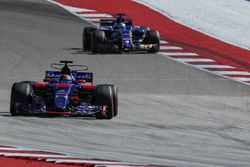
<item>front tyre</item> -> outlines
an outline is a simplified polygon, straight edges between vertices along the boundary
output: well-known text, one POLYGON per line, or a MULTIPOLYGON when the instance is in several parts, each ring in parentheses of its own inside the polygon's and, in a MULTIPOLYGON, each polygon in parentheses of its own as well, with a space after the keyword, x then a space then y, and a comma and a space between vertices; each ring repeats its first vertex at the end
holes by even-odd
POLYGON ((145 40, 146 44, 151 44, 155 45, 149 50, 149 53, 155 53, 159 52, 160 48, 160 35, 158 31, 153 30, 149 30, 146 34, 146 38, 145 40))
POLYGON ((25 115, 27 112, 27 108, 19 106, 21 105, 19 104, 29 104, 31 100, 31 98, 30 96, 32 88, 30 83, 26 82, 22 82, 20 83, 14 83, 11 90, 10 107, 10 113, 12 116, 25 115))
POLYGON ((112 91, 113 102, 114 106, 114 117, 117 116, 118 112, 118 89, 116 85, 110 84, 105 84, 105 85, 110 87, 112 91))
POLYGON ((104 114, 104 112, 100 113, 102 112, 96 114, 96 119, 112 119, 114 115, 114 104, 113 99, 112 88, 108 85, 97 85, 96 87, 95 94, 93 98, 93 101, 94 105, 105 106, 106 110, 104 114))

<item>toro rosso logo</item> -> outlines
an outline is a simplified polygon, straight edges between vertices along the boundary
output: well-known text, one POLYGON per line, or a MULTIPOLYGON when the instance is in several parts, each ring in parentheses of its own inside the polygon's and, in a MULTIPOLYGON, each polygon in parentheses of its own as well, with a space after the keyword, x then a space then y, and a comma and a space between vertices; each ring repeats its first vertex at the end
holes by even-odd
POLYGON ((92 77, 92 73, 77 73, 76 76, 76 78, 83 79, 91 79, 92 77))
POLYGON ((47 71, 46 73, 46 77, 49 78, 59 78, 61 74, 61 72, 57 72, 47 71))

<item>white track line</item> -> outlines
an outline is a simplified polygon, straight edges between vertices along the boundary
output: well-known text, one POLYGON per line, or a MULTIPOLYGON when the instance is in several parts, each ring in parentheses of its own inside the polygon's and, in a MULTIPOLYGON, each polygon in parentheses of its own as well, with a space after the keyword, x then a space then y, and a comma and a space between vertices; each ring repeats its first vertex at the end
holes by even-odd
POLYGON ((187 59, 181 58, 183 59, 177 58, 175 58, 170 56, 166 56, 162 55, 165 57, 172 60, 177 61, 181 63, 185 64, 191 67, 194 67, 203 71, 217 75, 228 79, 233 80, 237 82, 239 82, 245 85, 250 85, 250 78, 238 77, 230 77, 226 75, 221 75, 223 74, 215 73, 217 72, 209 69, 217 69, 215 68, 222 69, 234 69, 235 67, 227 65, 211 65, 207 64, 199 65, 189 64, 192 62, 196 62, 193 60, 197 60, 199 62, 209 63, 210 62, 214 62, 214 60, 210 59, 201 59, 203 60, 195 59, 191 60, 186 58, 187 59), (181 61, 182 60, 184 61, 181 61))
POLYGON ((246 71, 215 71, 218 73, 224 75, 243 75, 250 76, 250 73, 246 71))
POLYGON ((8 148, 0 147, 0 151, 38 151, 36 150, 35 150, 27 148, 8 148))
MULTIPOLYGON (((95 165, 95 167, 147 167, 147 165, 140 166, 138 165, 133 165, 119 164, 120 165, 114 164, 116 165, 104 165, 106 166, 100 165, 95 165)), ((150 167, 151 167, 151 166, 150 165, 150 167)))
POLYGON ((104 165, 106 166, 102 165, 95 165, 95 167, 148 167, 145 165, 140 166, 138 165, 128 165, 118 164, 120 165, 114 164, 116 165, 104 165))
POLYGON ((35 157, 39 158, 44 157, 44 158, 48 157, 49 159, 49 157, 58 158, 64 158, 68 157, 64 155, 48 154, 34 154, 28 153, 30 154, 26 153, 28 154, 24 153, 1 153, 0 151, 0 155, 2 155, 8 157, 35 157))
POLYGON ((160 46, 160 49, 163 50, 183 50, 183 48, 175 46, 160 46))
POLYGON ((129 164, 127 163, 117 162, 107 161, 103 161, 99 160, 101 161, 93 160, 83 160, 67 159, 63 159, 65 160, 59 159, 48 159, 45 161, 49 162, 60 163, 82 163, 97 164, 110 164, 108 165, 117 164, 129 164))
POLYGON ((99 19, 106 19, 104 18, 88 18, 84 17, 87 21, 98 22, 101 20, 99 19))
MULTIPOLYGON (((77 13, 82 12, 95 12, 95 10, 93 10, 82 8, 78 8, 67 6, 53 0, 45 0, 51 3, 59 6, 63 8, 69 12, 77 17, 81 18, 81 19, 83 18, 79 17, 79 14, 77 13)), ((91 23, 89 24, 96 25, 96 24, 92 22, 88 22, 91 23)))
POLYGON ((88 21, 95 22, 99 22, 100 20, 100 18, 84 18, 88 21))
POLYGON ((199 55, 195 53, 183 52, 160 52, 158 53, 166 56, 197 56, 199 55))
POLYGON ((168 44, 168 42, 164 40, 160 40, 160 44, 168 44))
POLYGON ((65 9, 70 11, 73 12, 77 13, 78 12, 95 12, 95 10, 92 10, 83 8, 79 8, 68 6, 63 5, 63 6, 65 9))
POLYGON ((212 68, 217 69, 234 69, 235 67, 227 65, 194 65, 195 67, 200 68, 208 69, 212 68))
POLYGON ((86 13, 88 14, 77 14, 81 17, 94 18, 100 17, 101 18, 112 18, 113 16, 108 14, 98 13, 92 13, 94 14, 90 13, 86 13))
POLYGON ((250 78, 238 77, 232 77, 233 79, 238 80, 242 82, 245 82, 250 81, 250 78))
POLYGON ((214 60, 206 58, 173 58, 176 60, 180 62, 186 63, 199 62, 216 62, 214 60))

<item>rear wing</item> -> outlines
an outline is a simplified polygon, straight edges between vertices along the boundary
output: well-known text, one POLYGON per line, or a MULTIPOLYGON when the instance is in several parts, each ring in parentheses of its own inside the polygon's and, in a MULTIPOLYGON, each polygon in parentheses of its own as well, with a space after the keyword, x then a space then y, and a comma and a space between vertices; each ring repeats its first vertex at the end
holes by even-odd
MULTIPOLYGON (((93 83, 93 73, 89 72, 82 72, 72 71, 71 74, 76 80, 85 80, 86 82, 93 83)), ((45 73, 45 77, 47 78, 56 79, 60 79, 61 74, 62 75, 60 71, 46 71, 45 73)))
POLYGON ((108 26, 112 26, 115 22, 115 20, 113 19, 100 19, 100 26, 105 26, 103 27, 108 26))
MULTIPOLYGON (((100 19, 100 26, 102 27, 109 26, 113 26, 113 24, 114 24, 116 20, 114 19, 100 19)), ((132 19, 126 19, 124 22, 126 25, 127 26, 132 26, 132 19)))

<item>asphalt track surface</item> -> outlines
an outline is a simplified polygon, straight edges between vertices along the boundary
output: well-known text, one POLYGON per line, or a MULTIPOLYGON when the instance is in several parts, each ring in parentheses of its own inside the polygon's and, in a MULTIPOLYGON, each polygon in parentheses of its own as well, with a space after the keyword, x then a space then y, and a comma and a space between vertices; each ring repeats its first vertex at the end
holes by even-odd
POLYGON ((147 164, 169 165, 178 166, 246 166, 250 165, 250 102, 249 98, 250 92, 250 87, 175 62, 160 55, 148 54, 98 54, 82 53, 81 48, 81 34, 83 27, 89 24, 75 17, 58 7, 44 1, 32 0, 0 0, 0 82, 0 144, 35 148, 65 153, 75 156, 83 157, 100 158, 147 164), (51 62, 57 62, 62 59, 70 59, 77 63, 89 65, 89 69, 95 73, 95 83, 116 83, 119 88, 119 115, 111 120, 98 120, 87 118, 71 118, 59 117, 51 118, 29 117, 10 117, 9 112, 9 103, 11 83, 23 80, 41 81, 51 62))

